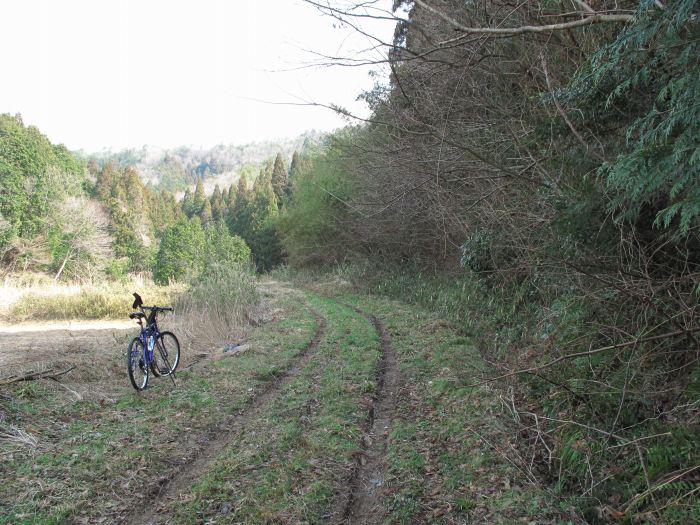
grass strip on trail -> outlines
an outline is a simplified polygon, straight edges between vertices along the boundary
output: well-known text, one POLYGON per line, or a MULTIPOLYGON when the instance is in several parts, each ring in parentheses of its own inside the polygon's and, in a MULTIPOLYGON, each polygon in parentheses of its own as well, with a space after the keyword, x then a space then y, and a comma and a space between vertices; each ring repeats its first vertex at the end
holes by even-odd
POLYGON ((206 473, 212 464, 228 444, 238 436, 258 415, 261 408, 277 395, 284 386, 295 378, 305 366, 308 359, 316 350, 325 335, 326 319, 314 310, 313 313, 317 323, 315 335, 298 354, 292 365, 285 368, 263 368, 254 374, 260 379, 267 382, 263 387, 238 414, 226 418, 215 432, 210 432, 210 441, 193 457, 170 477, 157 492, 157 501, 143 509, 136 508, 127 522, 132 524, 155 523, 162 519, 169 521, 171 511, 170 506, 172 501, 178 499, 202 476, 206 473))
POLYGON ((376 386, 377 367, 380 353, 378 336, 370 322, 352 310, 331 300, 312 295, 309 299, 311 304, 327 318, 326 336, 304 371, 261 411, 258 419, 253 421, 176 508, 172 523, 227 522, 244 523, 314 523, 337 518, 329 514, 332 500, 337 494, 348 490, 347 483, 359 453, 369 405, 376 386))

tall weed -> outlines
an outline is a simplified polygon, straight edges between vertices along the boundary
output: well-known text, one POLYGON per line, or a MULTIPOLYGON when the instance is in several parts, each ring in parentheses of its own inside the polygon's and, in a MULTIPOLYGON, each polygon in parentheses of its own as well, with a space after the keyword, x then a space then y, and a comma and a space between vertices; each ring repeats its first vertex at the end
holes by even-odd
POLYGON ((198 346, 216 346, 228 341, 234 341, 240 338, 244 332, 245 325, 255 321, 260 300, 256 285, 254 270, 250 264, 241 264, 237 265, 213 265, 193 283, 188 291, 180 295, 175 304, 175 310, 179 323, 179 332, 187 339, 198 346))

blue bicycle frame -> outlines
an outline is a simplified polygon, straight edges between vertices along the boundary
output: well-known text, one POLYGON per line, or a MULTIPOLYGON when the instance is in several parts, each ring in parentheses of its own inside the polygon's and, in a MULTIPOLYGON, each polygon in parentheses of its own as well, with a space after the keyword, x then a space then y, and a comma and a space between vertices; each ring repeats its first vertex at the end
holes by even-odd
POLYGON ((140 338, 143 344, 145 366, 151 366, 153 359, 153 353, 156 341, 160 334, 155 319, 150 323, 146 322, 146 326, 141 328, 140 334, 140 338))

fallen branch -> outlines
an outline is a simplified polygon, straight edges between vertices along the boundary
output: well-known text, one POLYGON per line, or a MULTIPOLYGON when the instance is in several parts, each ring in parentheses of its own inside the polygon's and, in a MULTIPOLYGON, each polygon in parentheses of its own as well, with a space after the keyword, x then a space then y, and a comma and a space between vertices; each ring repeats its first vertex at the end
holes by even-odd
POLYGON ((33 435, 15 426, 11 426, 7 429, 0 428, 0 442, 11 442, 25 445, 34 446, 38 445, 38 439, 33 435))
POLYGON ((42 379, 51 379, 57 381, 61 377, 76 368, 75 365, 57 373, 53 373, 54 369, 52 368, 41 371, 33 371, 25 373, 21 375, 13 375, 0 379, 0 385, 5 385, 23 381, 26 381, 42 379))
POLYGON ((75 396, 78 401, 82 401, 83 398, 81 394, 74 390, 69 387, 54 377, 48 377, 44 379, 46 379, 51 380, 55 382, 63 388, 75 396))

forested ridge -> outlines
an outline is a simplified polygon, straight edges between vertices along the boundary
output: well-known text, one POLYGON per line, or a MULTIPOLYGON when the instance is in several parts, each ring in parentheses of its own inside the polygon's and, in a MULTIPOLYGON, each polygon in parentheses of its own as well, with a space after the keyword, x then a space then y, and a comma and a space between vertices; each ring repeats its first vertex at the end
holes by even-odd
MULTIPOLYGON (((370 290, 416 301, 444 313, 479 341, 481 352, 495 369, 483 372, 483 381, 499 384, 511 394, 508 403, 521 428, 521 458, 554 492, 577 495, 581 514, 590 521, 620 520, 637 523, 690 523, 700 519, 697 496, 700 464, 698 395, 700 391, 698 308, 700 184, 700 31, 700 7, 694 0, 606 2, 473 2, 419 0, 394 2, 394 15, 380 10, 378 4, 313 3, 320 11, 354 28, 366 17, 397 16, 396 32, 391 43, 369 34, 373 44, 386 50, 390 79, 363 95, 373 110, 369 122, 338 133, 304 176, 295 180, 292 201, 281 218, 281 235, 292 266, 342 266, 338 271, 370 290)), ((328 57, 328 62, 353 67, 358 57, 328 57)))
POLYGON ((295 138, 283 139, 239 145, 226 145, 222 144, 209 148, 198 148, 185 146, 169 149, 146 146, 118 151, 108 150, 96 153, 78 152, 78 157, 101 167, 108 163, 112 163, 122 168, 131 167, 135 168, 145 183, 173 192, 180 192, 202 180, 209 195, 217 183, 227 186, 243 173, 252 178, 256 177, 260 165, 280 152, 286 158, 290 158, 295 151, 302 152, 310 149, 323 139, 324 134, 316 131, 309 131, 295 138))

